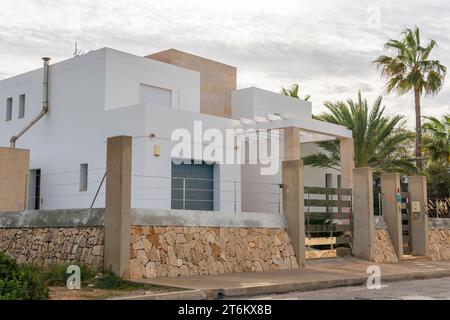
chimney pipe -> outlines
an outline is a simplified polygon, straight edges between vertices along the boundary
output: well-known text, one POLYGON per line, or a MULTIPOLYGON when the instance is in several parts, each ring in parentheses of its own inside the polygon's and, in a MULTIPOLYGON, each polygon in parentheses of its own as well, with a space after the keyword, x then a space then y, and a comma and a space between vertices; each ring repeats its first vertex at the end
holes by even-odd
POLYGON ((42 59, 44 63, 43 70, 43 94, 42 109, 39 114, 38 114, 20 131, 15 135, 10 138, 10 144, 11 148, 15 148, 15 144, 17 140, 37 122, 48 112, 48 90, 49 68, 49 61, 52 59, 48 57, 43 57, 42 59))

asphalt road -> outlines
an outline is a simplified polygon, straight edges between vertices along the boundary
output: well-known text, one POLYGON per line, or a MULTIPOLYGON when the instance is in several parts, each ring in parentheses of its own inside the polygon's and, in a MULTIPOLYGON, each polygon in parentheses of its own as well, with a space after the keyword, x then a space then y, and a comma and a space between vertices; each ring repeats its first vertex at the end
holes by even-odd
POLYGON ((322 290, 306 292, 294 292, 283 294, 266 295, 262 296, 244 297, 241 299, 270 300, 360 300, 375 300, 379 299, 384 300, 450 300, 450 278, 437 278, 439 279, 418 280, 381 283, 381 289, 368 289, 364 286, 352 287, 345 287, 322 290))

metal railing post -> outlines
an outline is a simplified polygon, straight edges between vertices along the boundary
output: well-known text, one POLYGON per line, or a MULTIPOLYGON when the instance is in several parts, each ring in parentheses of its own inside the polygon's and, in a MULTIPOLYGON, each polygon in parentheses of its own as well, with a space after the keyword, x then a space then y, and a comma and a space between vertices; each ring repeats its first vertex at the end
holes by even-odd
POLYGON ((234 211, 236 214, 237 210, 237 193, 236 195, 237 191, 237 181, 234 181, 234 211))
POLYGON ((183 208, 185 211, 186 207, 186 178, 183 178, 183 208))
POLYGON ((384 215, 383 214, 382 205, 382 193, 378 193, 378 205, 379 205, 378 209, 379 209, 378 211, 380 216, 384 215))

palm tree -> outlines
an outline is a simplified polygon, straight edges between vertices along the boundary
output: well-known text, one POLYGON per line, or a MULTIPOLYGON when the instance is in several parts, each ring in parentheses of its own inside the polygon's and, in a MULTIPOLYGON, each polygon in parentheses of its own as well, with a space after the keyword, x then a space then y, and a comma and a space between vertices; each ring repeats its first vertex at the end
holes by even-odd
MULTIPOLYGON (((314 117, 315 119, 345 126, 352 131, 354 142, 354 161, 356 167, 363 167, 368 166, 373 167, 376 173, 390 171, 409 172, 415 168, 408 156, 408 142, 412 141, 413 133, 403 129, 403 116, 398 115, 391 118, 384 115, 385 107, 381 107, 382 101, 382 97, 378 96, 370 111, 366 99, 363 99, 359 91, 357 101, 349 99, 345 102, 341 101, 337 102, 325 102, 326 112, 314 117)), ((340 150, 338 141, 324 141, 317 144, 326 151, 304 157, 304 164, 316 167, 332 168, 340 170, 340 150)))
MULTIPOLYGON (((300 99, 299 94, 298 96, 299 86, 298 84, 293 84, 290 89, 282 88, 280 93, 283 95, 288 96, 295 98, 300 99)), ((307 101, 310 99, 310 95, 306 95, 302 100, 307 101)))
POLYGON ((394 91, 401 95, 414 91, 416 130, 416 140, 415 149, 416 165, 419 171, 422 170, 421 139, 421 97, 423 94, 428 95, 435 95, 439 92, 443 85, 446 72, 446 67, 441 64, 439 60, 433 60, 429 58, 431 52, 436 45, 435 40, 430 40, 426 46, 421 46, 420 34, 419 30, 416 26, 413 30, 408 28, 401 33, 402 37, 400 40, 389 40, 384 46, 394 54, 390 56, 382 55, 373 61, 381 70, 381 75, 387 77, 386 90, 389 94, 394 91))
POLYGON ((424 117, 427 121, 423 124, 422 128, 424 135, 423 140, 424 150, 426 154, 430 156, 430 157, 433 162, 437 162, 449 167, 450 161, 450 114, 447 114, 442 117, 442 120, 440 120, 435 117, 424 117))

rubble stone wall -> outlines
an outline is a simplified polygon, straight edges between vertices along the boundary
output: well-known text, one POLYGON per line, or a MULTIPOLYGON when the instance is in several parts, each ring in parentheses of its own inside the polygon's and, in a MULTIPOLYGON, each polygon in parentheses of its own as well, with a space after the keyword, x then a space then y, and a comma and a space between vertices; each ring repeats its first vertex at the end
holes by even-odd
POLYGON ((429 257, 433 260, 450 260, 450 218, 429 218, 428 243, 429 257))
POLYGON ((102 227, 70 227, 66 228, 0 228, 0 251, 4 252, 15 259, 20 263, 32 263, 41 268, 53 263, 80 263, 88 265, 98 270, 102 269, 103 265, 104 235, 104 231, 102 227))
POLYGON ((235 272, 270 271, 282 269, 294 269, 298 268, 294 251, 286 230, 275 228, 250 228, 238 227, 234 228, 222 227, 181 227, 169 226, 165 227, 149 226, 134 226, 131 230, 131 251, 130 272, 132 278, 201 275, 210 275, 235 272))
POLYGON ((374 261, 380 263, 398 263, 399 261, 394 250, 387 226, 382 216, 375 216, 375 254, 374 261))
MULTIPOLYGON (((294 251, 282 215, 268 214, 229 214, 218 212, 163 210, 139 210, 133 209, 132 214, 130 253, 130 269, 132 278, 198 275, 207 275, 236 272, 269 271, 298 268, 294 251)), ((99 270, 103 269, 104 243, 104 208, 93 209, 44 210, 38 211, 0 212, 0 250, 14 258, 20 263, 33 263, 40 267, 55 263, 85 264, 99 270)))

